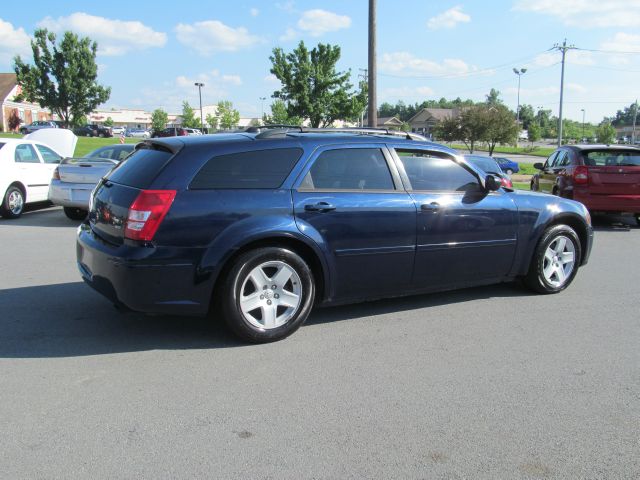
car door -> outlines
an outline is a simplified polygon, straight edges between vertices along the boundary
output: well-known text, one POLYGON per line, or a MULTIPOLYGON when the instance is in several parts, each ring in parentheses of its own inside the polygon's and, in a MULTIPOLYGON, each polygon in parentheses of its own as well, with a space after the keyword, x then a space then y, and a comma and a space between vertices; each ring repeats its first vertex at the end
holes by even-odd
POLYGON ((396 168, 383 144, 350 145, 322 147, 315 151, 294 186, 293 197, 296 222, 300 231, 310 236, 325 249, 331 268, 331 288, 329 296, 335 299, 367 298, 405 292, 410 284, 414 257, 416 226, 416 211, 414 202, 403 188, 396 168))
POLYGON ((425 149, 410 149, 395 147, 394 154, 403 180, 416 205, 417 211, 417 243, 413 281, 415 288, 444 288, 498 279, 507 275, 512 265, 516 247, 517 209, 509 194, 503 190, 488 192, 481 188, 477 177, 466 167, 449 154, 425 149))
POLYGON ((26 202, 34 202, 47 200, 49 184, 52 174, 52 170, 45 165, 36 150, 34 144, 28 143, 20 143, 15 146, 14 156, 15 165, 21 181, 26 187, 26 202))
POLYGON ((539 177, 540 192, 551 193, 556 182, 556 175, 554 170, 559 160, 562 156, 563 152, 562 150, 556 150, 547 160, 544 165, 539 177))

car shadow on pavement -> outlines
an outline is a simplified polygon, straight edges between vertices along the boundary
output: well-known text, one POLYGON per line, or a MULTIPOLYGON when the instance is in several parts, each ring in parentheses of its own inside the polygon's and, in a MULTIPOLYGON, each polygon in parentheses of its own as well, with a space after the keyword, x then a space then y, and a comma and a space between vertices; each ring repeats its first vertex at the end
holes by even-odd
POLYGON ((14 219, 10 219, 0 218, 0 227, 9 226, 48 227, 52 228, 71 227, 77 226, 81 222, 71 220, 65 215, 61 207, 52 207, 48 204, 36 206, 27 205, 21 217, 14 219))
MULTIPOLYGON (((0 358, 36 358, 84 356, 164 349, 170 350, 245 347, 251 346, 237 339, 225 327, 221 319, 171 316, 151 316, 135 313, 123 313, 115 309, 108 301, 81 282, 37 286, 0 290, 0 358)), ((320 324, 362 317, 496 297, 527 296, 527 291, 510 284, 504 284, 442 293, 391 299, 315 310, 306 324, 320 324)))
POLYGON ((594 230, 597 232, 599 231, 616 232, 628 232, 640 228, 633 217, 625 216, 616 216, 594 215, 592 218, 594 230))

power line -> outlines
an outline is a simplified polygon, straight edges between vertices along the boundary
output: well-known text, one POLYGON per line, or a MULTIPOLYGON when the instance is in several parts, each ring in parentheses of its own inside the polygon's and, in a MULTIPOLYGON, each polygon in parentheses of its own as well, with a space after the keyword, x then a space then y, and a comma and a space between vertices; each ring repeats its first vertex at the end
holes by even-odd
POLYGON ((611 50, 591 49, 575 47, 573 48, 577 50, 586 51, 600 53, 606 53, 623 54, 640 55, 640 51, 621 51, 611 50))

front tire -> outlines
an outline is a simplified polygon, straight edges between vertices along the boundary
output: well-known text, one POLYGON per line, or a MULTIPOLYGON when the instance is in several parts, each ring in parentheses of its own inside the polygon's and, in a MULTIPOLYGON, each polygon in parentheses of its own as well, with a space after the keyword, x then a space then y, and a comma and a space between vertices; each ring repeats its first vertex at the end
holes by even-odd
POLYGON ((245 340, 255 343, 264 343, 282 339, 293 333, 304 323, 312 308, 315 295, 315 282, 310 268, 300 256, 288 249, 276 247, 265 247, 247 252, 238 257, 223 281, 220 301, 225 321, 234 333, 245 340))
POLYGON ((525 285, 536 292, 546 294, 557 293, 567 288, 576 276, 581 258, 581 246, 576 232, 566 224, 550 226, 543 234, 536 248, 527 274, 524 280, 525 285))
POLYGON ((15 186, 10 186, 5 193, 0 209, 0 213, 4 218, 11 219, 19 218, 23 212, 25 203, 24 195, 21 189, 15 186))
POLYGON ((88 211, 86 210, 74 207, 63 207, 64 212, 67 217, 72 220, 77 221, 81 221, 85 219, 88 215, 88 211))

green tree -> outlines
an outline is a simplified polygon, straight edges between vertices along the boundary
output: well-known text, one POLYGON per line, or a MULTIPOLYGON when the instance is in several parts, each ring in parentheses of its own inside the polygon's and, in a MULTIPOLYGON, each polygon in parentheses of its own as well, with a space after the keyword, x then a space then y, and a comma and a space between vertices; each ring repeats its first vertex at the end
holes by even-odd
POLYGON ((234 109, 232 102, 228 101, 220 101, 217 105, 217 111, 219 119, 220 127, 227 130, 236 127, 238 124, 240 119, 240 115, 238 111, 234 109))
POLYGON ((520 129, 511 111, 505 106, 501 104, 487 106, 479 106, 475 107, 480 111, 477 117, 477 121, 484 123, 485 129, 484 134, 479 138, 488 144, 490 157, 492 155, 496 145, 499 143, 515 143, 520 129))
POLYGON ((159 108, 152 112, 151 121, 153 131, 159 131, 165 128, 168 121, 168 113, 159 108))
POLYGON ((537 123, 533 122, 534 123, 530 123, 528 130, 528 138, 529 142, 533 143, 541 139, 541 129, 538 125, 537 123))
POLYGON ((610 122, 606 121, 598 126, 596 130, 596 136, 599 143, 608 144, 614 143, 616 135, 616 131, 610 122))
POLYGON ((112 118, 108 116, 104 123, 104 125, 109 127, 113 126, 114 122, 112 118))
MULTIPOLYGON (((615 116, 608 119, 612 125, 616 127, 633 124, 634 117, 636 114, 636 110, 638 107, 637 103, 633 102, 630 106, 626 107, 622 110, 618 110, 615 116)), ((636 118, 636 122, 639 122, 638 118, 636 118)))
POLYGON ((498 97, 500 97, 500 93, 497 89, 491 88, 490 92, 486 95, 486 99, 485 103, 488 105, 497 105, 502 104, 502 100, 498 97))
POLYGON ((520 106, 519 117, 522 127, 522 129, 527 130, 529 129, 530 125, 536 121, 536 118, 533 106, 531 105, 525 104, 520 106))
POLYGON ((31 45, 33 53, 34 65, 25 64, 19 56, 14 57, 14 70, 17 76, 17 82, 22 88, 22 92, 18 99, 37 103, 43 108, 48 108, 59 116, 67 127, 73 119, 87 114, 109 99, 111 91, 110 87, 103 87, 97 83, 98 68, 96 62, 97 43, 92 41, 87 37, 80 38, 72 32, 65 32, 60 43, 56 45, 56 35, 44 29, 36 29, 31 45))
POLYGON ((279 79, 282 85, 281 89, 273 93, 272 97, 286 101, 288 117, 308 118, 312 127, 326 126, 337 120, 356 120, 365 108, 367 97, 366 83, 360 82, 359 91, 351 92, 352 86, 349 82, 350 72, 336 72, 336 64, 340 57, 340 47, 320 43, 310 51, 305 46, 302 40, 292 53, 286 53, 280 48, 273 49, 271 73, 279 79))
POLYGON ((462 141, 470 152, 473 153, 477 142, 481 141, 486 137, 488 128, 486 114, 487 107, 475 105, 477 106, 465 107, 457 117, 448 118, 443 120, 436 125, 435 131, 436 137, 446 141, 462 141))
POLYGON ((205 119, 207 123, 211 129, 216 130, 218 129, 218 117, 215 116, 209 113, 206 117, 205 119))
POLYGON ((194 110, 187 101, 183 101, 182 108, 182 113, 181 117, 182 121, 181 123, 184 128, 196 128, 200 127, 200 121, 195 116, 194 110))
POLYGON ((288 113, 287 105, 283 100, 277 99, 271 104, 271 116, 264 116, 263 120, 265 124, 294 125, 302 125, 302 119, 298 117, 290 117, 288 113))

